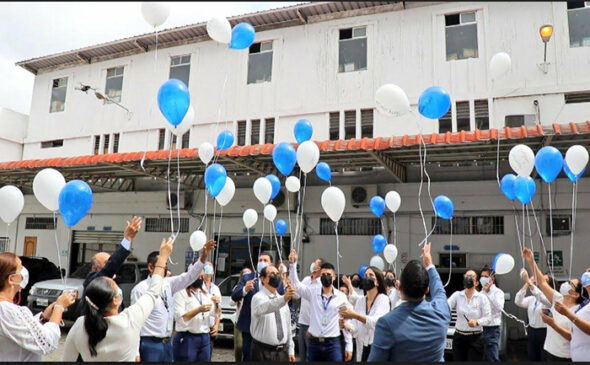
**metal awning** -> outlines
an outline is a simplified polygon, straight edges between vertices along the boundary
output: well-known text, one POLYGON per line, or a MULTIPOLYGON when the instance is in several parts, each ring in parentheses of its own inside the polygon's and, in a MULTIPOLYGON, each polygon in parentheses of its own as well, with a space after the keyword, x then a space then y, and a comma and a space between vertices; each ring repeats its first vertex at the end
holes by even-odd
MULTIPOLYGON (((171 155, 171 181, 176 182, 176 164, 180 165, 180 182, 187 188, 199 188, 206 166, 198 159, 198 149, 172 150, 107 154, 75 157, 17 161, 0 163, 0 182, 30 189, 36 173, 44 168, 51 167, 58 169, 67 180, 83 179, 95 188, 118 191, 134 191, 136 179, 149 178, 165 182, 171 155), (140 166, 143 158, 145 171, 140 166)), ((528 145, 535 151, 545 145, 552 145, 564 153, 573 144, 587 146, 590 141, 590 121, 583 123, 542 126, 466 131, 453 133, 421 135, 427 151, 427 164, 452 169, 458 165, 482 164, 488 169, 493 169, 499 152, 500 161, 506 161, 511 147, 521 143, 528 145)), ((414 136, 403 135, 398 137, 353 139, 317 142, 321 152, 320 160, 328 163, 333 171, 346 171, 371 168, 379 166, 388 172, 393 182, 408 182, 408 170, 420 164, 419 155, 424 148, 420 143, 420 135, 414 136)), ((246 146, 234 146, 227 150, 217 152, 218 160, 226 169, 230 176, 250 175, 261 176, 277 172, 272 161, 273 144, 246 146)), ((294 174, 299 173, 296 166, 294 174)))

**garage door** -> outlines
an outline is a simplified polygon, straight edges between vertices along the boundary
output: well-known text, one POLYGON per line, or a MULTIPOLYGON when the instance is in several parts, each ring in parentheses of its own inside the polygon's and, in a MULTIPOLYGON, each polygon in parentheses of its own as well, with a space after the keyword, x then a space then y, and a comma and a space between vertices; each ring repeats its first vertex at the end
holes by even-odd
POLYGON ((102 251, 111 253, 114 252, 117 246, 121 241, 124 235, 124 231, 73 231, 72 249, 70 262, 72 272, 83 263, 90 262, 93 256, 97 253, 102 251))

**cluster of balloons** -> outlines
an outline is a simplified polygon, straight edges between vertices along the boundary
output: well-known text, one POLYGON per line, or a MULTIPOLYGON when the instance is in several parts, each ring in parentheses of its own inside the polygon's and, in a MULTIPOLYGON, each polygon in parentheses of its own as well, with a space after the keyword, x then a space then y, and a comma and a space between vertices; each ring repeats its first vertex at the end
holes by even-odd
MULTIPOLYGON (((394 84, 384 84, 376 91, 375 98, 375 104, 379 112, 386 116, 401 117, 410 111, 410 105, 409 100, 405 92, 398 86, 394 84)), ((424 116, 431 119, 438 119, 445 115, 449 110, 451 105, 451 101, 449 93, 441 87, 435 86, 431 86, 423 91, 418 102, 418 111, 424 116)))
POLYGON ((251 24, 243 22, 236 25, 232 29, 228 20, 224 17, 212 17, 207 23, 206 28, 209 36, 216 41, 223 44, 229 44, 230 48, 239 50, 247 48, 254 42, 255 36, 255 32, 254 28, 251 24))

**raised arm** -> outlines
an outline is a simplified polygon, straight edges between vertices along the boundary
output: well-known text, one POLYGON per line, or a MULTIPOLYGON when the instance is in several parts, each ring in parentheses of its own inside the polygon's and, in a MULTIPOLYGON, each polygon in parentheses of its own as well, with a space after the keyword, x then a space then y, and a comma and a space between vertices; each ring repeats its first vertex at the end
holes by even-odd
POLYGON ((527 297, 525 295, 528 287, 528 283, 527 283, 516 293, 515 298, 515 303, 518 307, 527 309, 530 305, 535 299, 532 295, 527 297))
POLYGON ((449 307, 452 305, 447 302, 446 293, 440 277, 433 263, 431 253, 431 244, 430 242, 422 248, 422 256, 423 264, 429 276, 429 289, 431 296, 431 302, 433 306, 447 315, 449 322, 451 318, 449 307))
POLYGON ((537 279, 537 286, 542 292, 545 296, 549 303, 553 304, 554 298, 554 293, 559 293, 549 286, 549 285, 546 281, 542 279, 544 276, 542 272, 539 268, 537 264, 535 263, 533 253, 531 249, 525 247, 523 250, 523 256, 536 277, 541 279, 537 279))
POLYGON ((167 279, 171 287, 171 291, 173 295, 181 290, 185 289, 187 287, 196 280, 199 275, 203 269, 209 253, 213 251, 215 247, 215 240, 209 240, 206 244, 201 251, 200 258, 193 264, 188 268, 187 272, 167 279))
POLYGON ((297 270, 297 263, 298 255, 296 251, 292 248, 289 258, 290 267, 289 272, 289 278, 292 284, 299 296, 307 300, 311 300, 311 294, 308 286, 303 285, 300 281, 298 277, 297 270))

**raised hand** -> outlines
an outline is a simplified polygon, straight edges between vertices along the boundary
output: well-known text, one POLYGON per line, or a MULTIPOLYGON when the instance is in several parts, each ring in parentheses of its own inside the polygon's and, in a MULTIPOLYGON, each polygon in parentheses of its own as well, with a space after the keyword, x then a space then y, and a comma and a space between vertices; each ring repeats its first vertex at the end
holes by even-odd
POLYGON ((523 250, 523 256, 527 262, 531 263, 532 265, 534 258, 532 250, 526 247, 523 250))
POLYGON ((211 252, 215 249, 216 243, 214 240, 209 240, 202 249, 200 257, 201 262, 205 263, 210 253, 211 252))
POLYGON ((290 254, 289 255, 289 262, 292 264, 296 263, 298 258, 297 251, 293 249, 292 249, 290 254))
POLYGON ((162 241, 160 248, 160 256, 165 256, 167 259, 172 252, 173 248, 173 242, 172 238, 163 238, 162 241))
POLYGON ((431 265, 432 263, 431 248, 431 244, 429 241, 422 249, 422 258, 424 267, 427 267, 431 265))
POLYGON ((132 242, 137 234, 141 228, 142 219, 140 217, 134 216, 131 221, 127 221, 127 223, 125 231, 125 236, 124 236, 128 241, 132 242))
POLYGON ((253 290, 254 286, 254 280, 250 280, 246 282, 245 289, 246 292, 251 292, 249 291, 253 290))

